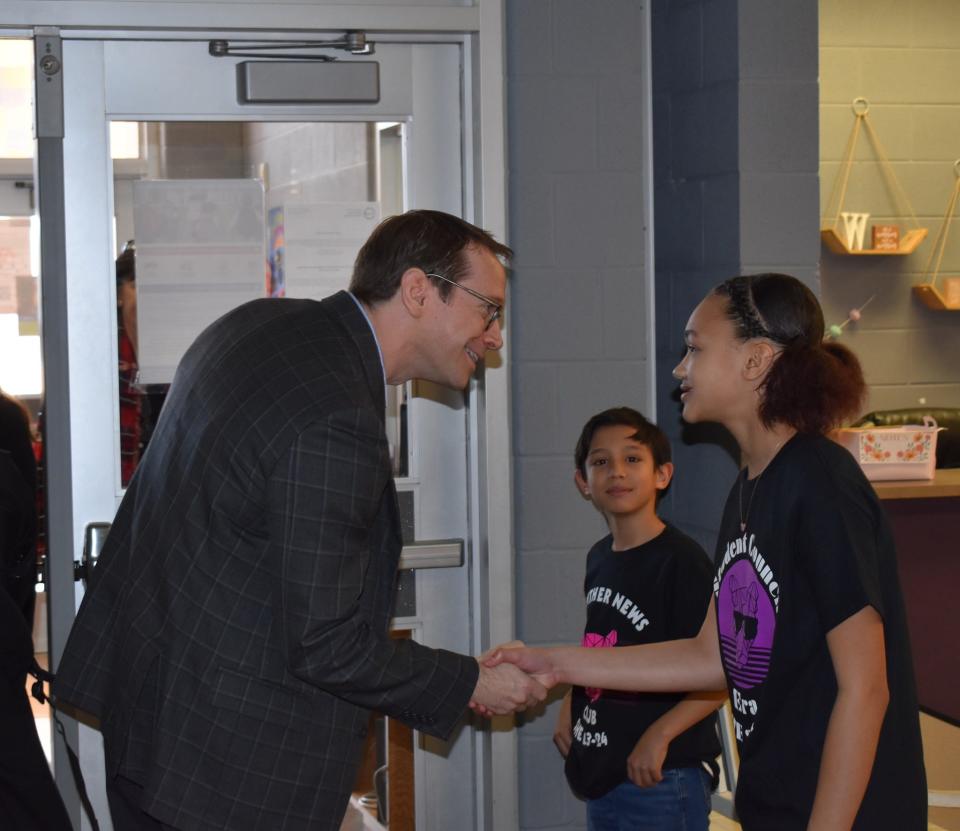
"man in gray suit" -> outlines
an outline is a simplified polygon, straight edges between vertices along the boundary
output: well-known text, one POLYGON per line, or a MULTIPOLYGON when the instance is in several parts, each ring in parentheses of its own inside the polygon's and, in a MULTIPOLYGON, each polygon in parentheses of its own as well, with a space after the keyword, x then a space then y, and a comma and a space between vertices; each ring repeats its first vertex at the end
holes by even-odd
POLYGON ((54 690, 58 699, 97 716, 103 734, 111 810, 116 828, 233 829, 337 829, 345 809, 372 708, 435 736, 448 737, 470 702, 486 712, 505 713, 544 699, 545 688, 507 663, 490 670, 468 657, 387 636, 402 539, 384 425, 385 385, 420 378, 463 389, 487 351, 501 347, 499 320, 505 293, 504 246, 483 231, 455 217, 434 211, 415 211, 383 221, 358 254, 350 290, 316 301, 267 299, 247 303, 214 322, 190 347, 179 366, 157 429, 121 504, 60 663, 54 690))

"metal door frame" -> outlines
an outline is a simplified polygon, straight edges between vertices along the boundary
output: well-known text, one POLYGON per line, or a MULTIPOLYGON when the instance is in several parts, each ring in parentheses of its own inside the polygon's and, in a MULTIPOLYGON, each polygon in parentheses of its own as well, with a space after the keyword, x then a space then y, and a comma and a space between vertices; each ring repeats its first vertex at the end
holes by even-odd
MULTIPOLYGON (((55 430, 48 430, 48 447, 55 465, 51 469, 49 546, 71 551, 76 549, 69 489, 70 469, 68 336, 63 210, 62 81, 38 73, 43 92, 38 92, 38 141, 36 163, 38 199, 42 212, 44 350, 47 396, 46 409, 55 430)), ((511 459, 509 377, 503 366, 471 391, 470 461, 481 487, 472 490, 473 550, 471 583, 474 603, 473 640, 481 648, 512 638, 514 630, 514 569, 512 523, 512 476, 503 461, 511 459), (507 471, 493 482, 487 471, 507 471)), ((431 35, 429 29, 461 28, 467 76, 464 110, 472 115, 473 130, 464 137, 464 158, 473 161, 475 189, 466 196, 474 211, 467 216, 505 240, 505 156, 503 84, 502 0, 485 1, 482 7, 426 9, 420 5, 412 15, 398 7, 329 8, 331 23, 347 14, 366 19, 367 24, 403 20, 404 29, 412 25, 425 32, 422 40, 449 40, 451 35, 431 35)), ((477 828, 515 827, 517 823, 516 738, 511 729, 480 733, 476 747, 478 770, 488 772, 479 781, 477 828)), ((88 3, 9 3, 0 26, 37 23, 42 18, 89 25, 104 17, 103 3, 98 10, 84 9, 88 3), (62 16, 49 18, 51 8, 62 16)), ((64 31, 43 27, 33 31, 44 48, 57 45, 59 37, 97 38, 95 29, 64 31)), ((144 11, 156 18, 159 8, 143 9, 149 4, 111 4, 119 13, 110 22, 141 22, 144 11)), ((51 610, 51 643, 54 659, 71 621, 57 619, 51 610)), ((301 19, 304 30, 315 28, 317 9, 279 8, 281 19, 312 16, 309 26, 301 19)), ((222 5, 194 3, 193 23, 203 21, 203 14, 222 15, 222 5)), ((72 562, 63 558, 49 567, 57 580, 72 579, 72 562)), ((235 12, 255 20, 264 14, 256 8, 235 12)), ((153 39, 160 33, 155 29, 130 33, 153 39)), ((381 38, 409 41, 409 37, 392 33, 381 38)), ((56 765, 66 767, 61 748, 57 750, 56 765)), ((197 37, 197 33, 177 32, 177 37, 197 37)), ((500 354, 506 362, 507 345, 500 354)))

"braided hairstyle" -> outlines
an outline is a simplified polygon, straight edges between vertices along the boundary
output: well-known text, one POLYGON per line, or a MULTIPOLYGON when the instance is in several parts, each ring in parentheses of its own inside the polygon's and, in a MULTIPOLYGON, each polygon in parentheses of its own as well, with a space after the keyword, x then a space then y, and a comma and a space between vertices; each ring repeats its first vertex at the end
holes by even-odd
POLYGON ((859 361, 850 349, 833 341, 824 341, 825 326, 821 308, 813 292, 796 278, 785 274, 766 273, 755 275, 734 277, 717 286, 713 293, 727 299, 727 314, 739 339, 765 338, 783 348, 761 383, 760 419, 767 428, 776 423, 785 423, 802 433, 822 434, 858 415, 866 392, 866 386, 859 361))

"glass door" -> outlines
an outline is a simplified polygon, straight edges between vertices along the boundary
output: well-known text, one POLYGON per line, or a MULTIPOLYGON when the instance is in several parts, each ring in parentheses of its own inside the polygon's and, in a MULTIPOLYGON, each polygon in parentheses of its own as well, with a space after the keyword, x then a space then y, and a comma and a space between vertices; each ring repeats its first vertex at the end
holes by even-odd
MULTIPOLYGON (((50 654, 55 665, 84 586, 64 586, 93 525, 111 522, 128 479, 148 444, 177 360, 197 332, 229 308, 257 296, 321 297, 346 286, 356 250, 379 219, 412 207, 431 207, 463 215, 472 164, 465 164, 461 44, 379 43, 374 59, 379 64, 380 96, 375 103, 239 103, 237 58, 210 56, 207 41, 102 40, 90 38, 63 41, 63 210, 67 402, 59 426, 69 446, 69 490, 57 507, 69 516, 72 550, 52 551, 51 584, 55 607, 50 654)), ((409 540, 471 540, 468 506, 472 490, 468 426, 475 389, 466 395, 415 383, 388 395, 388 430, 409 540)), ((406 598, 398 610, 397 627, 432 646, 473 653, 469 569, 464 566, 417 569, 401 578, 406 598)), ((463 731, 448 747, 418 740, 414 756, 417 828, 462 827, 475 812, 476 753, 473 731, 463 731)), ((85 771, 100 772, 98 732, 80 724, 77 736, 85 771)), ((108 816, 101 780, 88 783, 98 816, 108 816)), ((62 785, 69 767, 61 763, 57 775, 62 785)))

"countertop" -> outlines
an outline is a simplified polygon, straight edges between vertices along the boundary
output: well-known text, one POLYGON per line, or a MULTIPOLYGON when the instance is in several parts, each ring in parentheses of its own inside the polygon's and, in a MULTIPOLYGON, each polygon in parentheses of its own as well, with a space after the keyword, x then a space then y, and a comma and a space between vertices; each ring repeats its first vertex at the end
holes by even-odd
POLYGON ((960 497, 960 467, 950 469, 936 469, 934 480, 915 480, 877 481, 871 483, 881 500, 885 500, 941 498, 950 497, 960 497))

